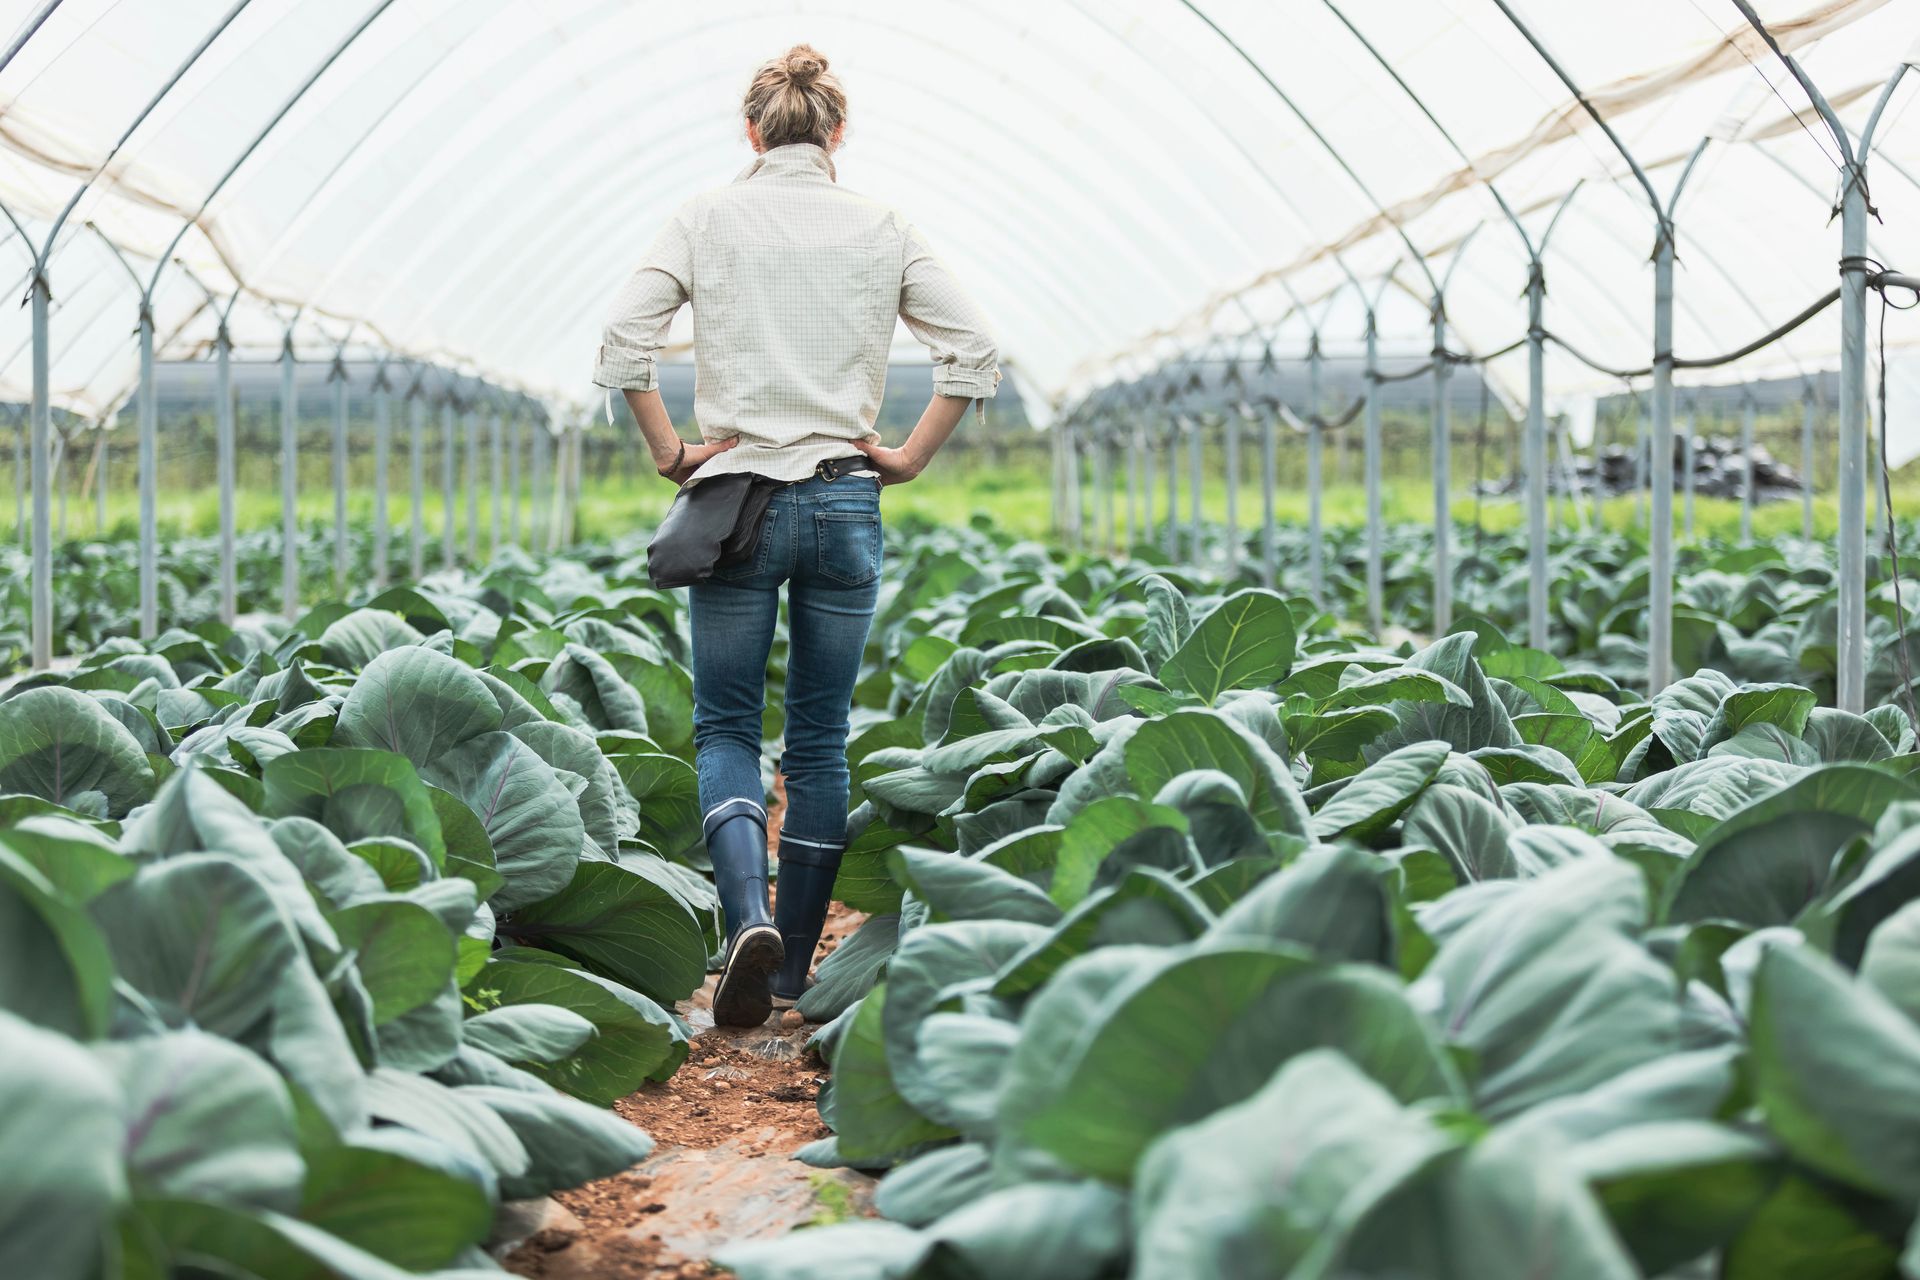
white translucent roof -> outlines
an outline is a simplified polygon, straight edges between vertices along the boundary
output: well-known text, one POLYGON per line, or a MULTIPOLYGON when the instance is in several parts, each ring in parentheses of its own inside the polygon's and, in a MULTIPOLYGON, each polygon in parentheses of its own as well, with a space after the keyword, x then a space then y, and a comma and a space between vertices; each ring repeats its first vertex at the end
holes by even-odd
MULTIPOLYGON (((1605 365, 1643 366, 1650 356, 1652 214, 1619 154, 1494 0, 651 0, 3 0, 0 33, 20 49, 0 73, 0 199, 36 247, 75 191, 102 166, 50 256, 55 403, 96 414, 125 398, 134 380, 137 296, 168 252, 153 303, 163 359, 204 352, 221 302, 240 290, 231 330, 248 352, 275 353, 290 319, 304 360, 346 344, 430 359, 556 399, 580 398, 607 300, 667 212, 692 193, 728 181, 746 159, 737 102, 755 64, 802 38, 826 50, 854 102, 840 181, 905 209, 978 296, 1023 387, 1059 401, 1249 327, 1297 350, 1313 316, 1331 347, 1358 341, 1361 311, 1348 274, 1371 288, 1399 263, 1380 323, 1390 345, 1426 350, 1428 278, 1454 270, 1448 303, 1457 348, 1489 352, 1522 335, 1525 253, 1489 193, 1490 180, 1537 239, 1564 194, 1582 184, 1547 253, 1548 327, 1605 365), (188 61, 192 64, 117 152, 113 146, 188 61)), ((1665 193, 1701 137, 1713 137, 1680 204, 1677 351, 1685 358, 1731 349, 1790 317, 1836 282, 1836 150, 1803 94, 1729 0, 1511 0, 1510 8, 1562 65, 1665 193)), ((1896 62, 1916 55, 1920 0, 1755 0, 1766 23, 1857 131, 1896 62)), ((1882 121, 1872 168, 1876 255, 1909 272, 1920 266, 1920 76, 1909 76, 1882 121)), ((1778 375, 1833 362, 1839 322, 1832 311, 1780 345, 1708 378, 1778 375)), ((30 381, 27 314, 0 316, 0 397, 24 398, 30 381)), ((1570 394, 1617 384, 1554 350, 1549 386, 1570 394)), ((9 268, 23 290, 33 251, 14 234, 9 268)), ((1495 364, 1504 385, 1522 386, 1522 354, 1495 364)), ((1920 337, 1896 319, 1890 341, 1920 337)))

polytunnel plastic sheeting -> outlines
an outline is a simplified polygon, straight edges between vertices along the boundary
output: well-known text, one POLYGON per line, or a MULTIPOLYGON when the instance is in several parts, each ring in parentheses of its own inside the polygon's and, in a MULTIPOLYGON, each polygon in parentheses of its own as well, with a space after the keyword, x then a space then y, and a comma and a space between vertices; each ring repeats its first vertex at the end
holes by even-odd
MULTIPOLYGON (((1629 370, 1650 364, 1654 219, 1648 199, 1617 150, 1510 21, 1492 4, 1391 5, 1343 0, 1286 6, 1287 23, 1262 20, 1272 7, 1244 0, 1186 5, 1243 48, 1242 73, 1209 80, 1217 118, 1242 131, 1246 147, 1288 178, 1294 215, 1310 224, 1306 248, 1165 327, 1143 351, 1190 350, 1208 328, 1233 329, 1251 314, 1298 349, 1309 328, 1295 309, 1345 284, 1342 262, 1367 284, 1392 270, 1395 287, 1425 301, 1451 268, 1446 300, 1454 350, 1493 352, 1524 336, 1526 251, 1495 198, 1496 190, 1536 242, 1563 199, 1579 185, 1545 256, 1548 328, 1600 364, 1629 370), (1295 125, 1264 138, 1259 126, 1277 110, 1295 125)), ((1798 85, 1731 4, 1636 0, 1602 6, 1518 5, 1513 8, 1638 159, 1663 201, 1700 140, 1711 137, 1679 204, 1675 351, 1683 358, 1710 357, 1740 346, 1792 317, 1835 284, 1840 232, 1827 222, 1838 190, 1837 150, 1798 85)), ((1920 8, 1910 2, 1756 6, 1856 134, 1896 63, 1915 56, 1920 8)), ((1876 139, 1871 194, 1884 222, 1873 230, 1871 251, 1893 265, 1920 209, 1920 138, 1911 119, 1917 76, 1897 90, 1876 139)), ((1681 383, 1788 376, 1837 361, 1838 316, 1831 311, 1792 336, 1730 367, 1680 373, 1681 383)), ((1546 363, 1549 392, 1618 389, 1620 383, 1552 346, 1546 363)), ((1214 53, 1196 33, 1167 26, 1156 45, 1170 70, 1193 74, 1214 53)), ((1525 355, 1521 350, 1494 363, 1491 375, 1510 391, 1524 388, 1525 355)), ((1428 334, 1385 328, 1388 345, 1429 347, 1428 334)), ((1894 322, 1888 341, 1912 344, 1920 333, 1894 322)), ((1349 332, 1328 331, 1356 339, 1364 316, 1355 308, 1349 332)), ((1080 371, 1103 381, 1098 360, 1080 371)))
MULTIPOLYGON (((905 209, 977 294, 1023 386, 1065 399, 1229 332, 1304 344, 1308 317, 1324 320, 1329 344, 1360 338, 1354 280, 1372 292, 1391 270, 1396 303, 1380 311, 1385 346, 1424 352, 1431 281, 1454 269, 1447 307, 1455 348, 1489 352, 1521 336, 1526 254, 1492 194, 1495 187, 1536 240, 1566 192, 1581 185, 1546 254, 1549 328, 1605 365, 1643 366, 1650 356, 1652 213, 1618 153, 1492 0, 919 0, 746 0, 725 6, 598 0, 168 0, 5 0, 0 29, 29 37, 0 76, 0 197, 37 246, 70 196, 183 63, 218 32, 82 198, 50 257, 55 402, 97 415, 124 397, 135 373, 136 274, 155 279, 155 326, 163 358, 203 354, 235 290, 233 335, 245 354, 274 355, 289 324, 301 359, 326 359, 341 345, 420 357, 549 395, 578 399, 606 303, 670 209, 743 165, 738 99, 756 63, 803 38, 827 51, 854 101, 841 181, 905 209)), ((1702 136, 1711 142, 1680 204, 1676 348, 1684 358, 1733 348, 1789 317, 1835 282, 1834 147, 1799 89, 1729 0, 1525 0, 1509 6, 1585 92, 1665 194, 1702 136)), ((1754 6, 1856 130, 1920 28, 1920 0, 1771 0, 1754 6)), ((1874 166, 1875 254, 1905 270, 1920 193, 1919 82, 1900 88, 1881 127, 1874 166)), ((1838 325, 1832 313, 1738 366, 1685 379, 1785 374, 1833 362, 1838 325)), ((29 386, 27 313, 9 310, 0 322, 0 397, 29 386)), ((1553 347, 1547 381, 1556 394, 1617 386, 1553 347)), ((1505 389, 1523 385, 1523 354, 1493 366, 1505 389)), ((11 269, 24 285, 33 251, 14 235, 11 269)))

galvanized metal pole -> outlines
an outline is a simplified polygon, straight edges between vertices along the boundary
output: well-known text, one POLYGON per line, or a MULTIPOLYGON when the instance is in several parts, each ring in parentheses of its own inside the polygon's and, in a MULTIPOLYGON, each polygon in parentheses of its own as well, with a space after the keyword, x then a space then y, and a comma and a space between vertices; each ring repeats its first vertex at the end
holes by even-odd
POLYGON ((236 433, 234 392, 231 363, 232 340, 224 314, 217 329, 214 343, 216 382, 215 390, 216 464, 219 493, 219 616, 222 623, 231 627, 237 616, 236 520, 236 433))
POLYGON ((1450 633, 1452 608, 1450 436, 1448 394, 1451 365, 1446 356, 1446 317, 1443 297, 1436 296, 1433 302, 1432 329, 1433 351, 1431 429, 1431 446, 1433 481, 1433 633, 1438 636, 1450 633))
POLYGON ((1743 402, 1741 444, 1742 466, 1740 541, 1742 546, 1751 546, 1753 538, 1753 521, 1755 470, 1753 458, 1756 408, 1752 394, 1747 394, 1743 402))
POLYGON ((490 418, 490 461, 491 465, 489 513, 490 527, 490 560, 497 558, 501 548, 503 533, 503 495, 505 482, 504 425, 502 414, 496 404, 490 418))
POLYGON ((562 547, 571 547, 580 535, 580 478, 586 474, 586 447, 589 439, 585 429, 576 427, 566 434, 568 465, 566 469, 566 539, 562 547))
POLYGON ((1813 481, 1815 457, 1815 413, 1812 396, 1807 396, 1802 400, 1802 472, 1801 479, 1803 495, 1802 508, 1803 539, 1811 541, 1814 535, 1814 510, 1813 481))
POLYGON ((1054 523, 1056 536, 1063 548, 1071 549, 1072 530, 1069 503, 1069 488, 1070 424, 1062 420, 1051 433, 1053 445, 1054 498, 1055 502, 1054 523))
POLYGON ((1262 465, 1261 475, 1263 535, 1262 546, 1263 585, 1270 589, 1276 589, 1278 582, 1277 489, 1277 463, 1279 412, 1277 405, 1271 405, 1261 419, 1262 465))
POLYGON ((54 404, 50 398, 52 372, 46 310, 52 296, 44 271, 34 271, 33 278, 33 444, 29 450, 33 458, 33 584, 29 593, 33 599, 31 648, 34 671, 43 673, 54 661, 54 516, 49 490, 53 483, 52 440, 54 433, 54 404))
POLYGON ((470 399, 464 410, 463 421, 465 440, 464 474, 465 494, 465 562, 470 566, 478 564, 479 482, 479 418, 474 399, 470 399))
POLYGON ((516 402, 511 422, 511 449, 509 461, 509 483, 511 496, 509 525, 511 543, 517 547, 522 546, 522 508, 523 498, 522 459, 526 444, 525 407, 516 402))
POLYGON ((1381 462, 1381 413, 1379 399, 1377 323, 1371 307, 1367 315, 1365 332, 1364 445, 1367 539, 1366 581, 1369 628, 1377 638, 1384 627, 1384 539, 1381 462))
POLYGON ((1324 607, 1325 595, 1325 574, 1322 526, 1323 520, 1323 425, 1321 416, 1323 359, 1318 332, 1311 336, 1307 356, 1308 380, 1306 453, 1308 513, 1308 557, 1311 594, 1315 604, 1324 607))
POLYGON ((139 582, 139 631, 141 640, 152 640, 158 633, 157 580, 157 402, 154 363, 154 322, 151 306, 143 298, 139 319, 138 464, 139 503, 140 511, 138 572, 139 582))
POLYGON ((1190 563, 1198 567, 1204 560, 1204 537, 1202 503, 1203 499, 1204 440, 1198 420, 1190 418, 1184 421, 1188 444, 1189 482, 1189 528, 1190 532, 1189 555, 1190 563))
POLYGON ((1154 541, 1154 496, 1158 491, 1158 467, 1155 463, 1154 441, 1146 429, 1146 415, 1133 419, 1133 428, 1140 442, 1140 525, 1132 540, 1140 547, 1150 547, 1154 541))
POLYGON ((282 579, 281 605, 283 614, 290 620, 298 615, 300 589, 299 572, 298 524, 296 506, 298 483, 298 453, 296 364, 293 333, 290 327, 284 335, 281 359, 281 401, 282 579))
POLYGON ((425 510, 424 505, 425 467, 426 399, 421 374, 407 393, 409 403, 410 534, 409 541, 409 566, 411 581, 417 583, 424 575, 425 510))
POLYGON ((546 421, 546 416, 542 414, 531 424, 531 454, 530 543, 536 548, 543 548, 547 539, 543 536, 547 511, 547 465, 551 436, 546 421))
POLYGON ((1226 488, 1226 565, 1230 577, 1238 574, 1242 552, 1238 505, 1240 482, 1240 439, 1243 421, 1236 412, 1222 415, 1226 488))
POLYGON ((1841 370, 1838 411, 1837 540, 1838 594, 1836 691, 1838 709, 1858 714, 1865 710, 1867 528, 1866 524, 1867 454, 1868 435, 1866 385, 1868 369, 1866 324, 1867 226, 1868 215, 1863 159, 1843 172, 1841 275, 1841 370))
POLYGON ((1164 551, 1169 560, 1178 560, 1179 519, 1178 512, 1178 471, 1181 422, 1176 416, 1170 420, 1167 433, 1167 517, 1164 532, 1164 551))
POLYGON ((93 467, 95 486, 96 512, 95 529, 96 535, 104 536, 107 523, 107 489, 108 473, 107 431, 104 421, 96 428, 93 467))
POLYGON ((334 521, 334 573, 336 593, 343 594, 347 591, 350 563, 349 533, 347 512, 348 432, 348 376, 343 359, 337 353, 329 378, 332 401, 332 474, 334 521))
POLYGON ((1651 458, 1665 460, 1665 464, 1651 466, 1652 494, 1649 539, 1649 694, 1661 691, 1672 682, 1672 618, 1674 575, 1673 522, 1672 518, 1674 371, 1673 336, 1675 243, 1671 215, 1660 215, 1655 252, 1651 458))
POLYGON ((391 461, 391 387, 384 365, 376 374, 373 385, 374 448, 373 575, 375 589, 384 589, 388 582, 390 545, 389 476, 391 461))
POLYGON ((448 387, 442 398, 442 478, 443 518, 442 569, 450 571, 455 567, 457 555, 456 535, 458 440, 454 391, 448 387))
POLYGON ((1100 502, 1099 520, 1100 549, 1102 555, 1112 555, 1115 543, 1115 495, 1112 481, 1110 423, 1103 422, 1098 429, 1094 462, 1096 475, 1095 480, 1100 502))
POLYGON ((1128 495, 1125 547, 1129 550, 1138 543, 1141 537, 1141 508, 1142 454, 1143 450, 1142 429, 1138 420, 1133 419, 1126 446, 1128 495))
POLYGON ((1066 545, 1068 549, 1077 553, 1082 551, 1082 508, 1080 478, 1080 460, 1076 424, 1070 420, 1063 426, 1061 443, 1062 453, 1062 474, 1066 545))
POLYGON ((1547 442, 1544 403, 1544 274, 1540 261, 1531 262, 1527 290, 1529 324, 1528 333, 1528 402, 1523 450, 1527 489, 1526 496, 1528 531, 1528 647, 1544 651, 1548 648, 1547 588, 1548 582, 1547 442))

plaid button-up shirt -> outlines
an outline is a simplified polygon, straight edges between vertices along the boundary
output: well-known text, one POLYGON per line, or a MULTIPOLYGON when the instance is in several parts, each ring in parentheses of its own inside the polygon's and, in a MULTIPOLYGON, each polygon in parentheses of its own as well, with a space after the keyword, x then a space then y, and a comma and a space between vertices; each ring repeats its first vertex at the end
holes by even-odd
POLYGON ((821 147, 797 143, 763 152, 730 186, 695 197, 674 215, 612 304, 593 378, 606 389, 652 390, 656 385, 655 358, 681 305, 692 303, 696 368, 695 413, 703 438, 711 443, 737 435, 741 442, 701 467, 696 476, 751 471, 785 481, 803 478, 820 462, 853 454, 849 440, 879 438, 873 428, 882 403, 896 315, 934 355, 933 391, 976 400, 994 396, 999 378, 996 350, 977 309, 915 229, 896 211, 836 186, 832 159, 821 147))

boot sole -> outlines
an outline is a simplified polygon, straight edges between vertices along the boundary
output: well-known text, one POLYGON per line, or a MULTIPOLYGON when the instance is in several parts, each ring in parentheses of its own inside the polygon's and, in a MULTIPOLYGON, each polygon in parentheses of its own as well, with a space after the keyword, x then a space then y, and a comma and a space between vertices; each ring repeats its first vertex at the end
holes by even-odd
POLYGON ((770 925, 754 925, 742 930, 729 948, 727 959, 714 993, 713 1012, 716 1024, 737 1027, 754 1027, 764 1024, 772 1014, 771 979, 784 960, 784 946, 779 932, 770 925))

